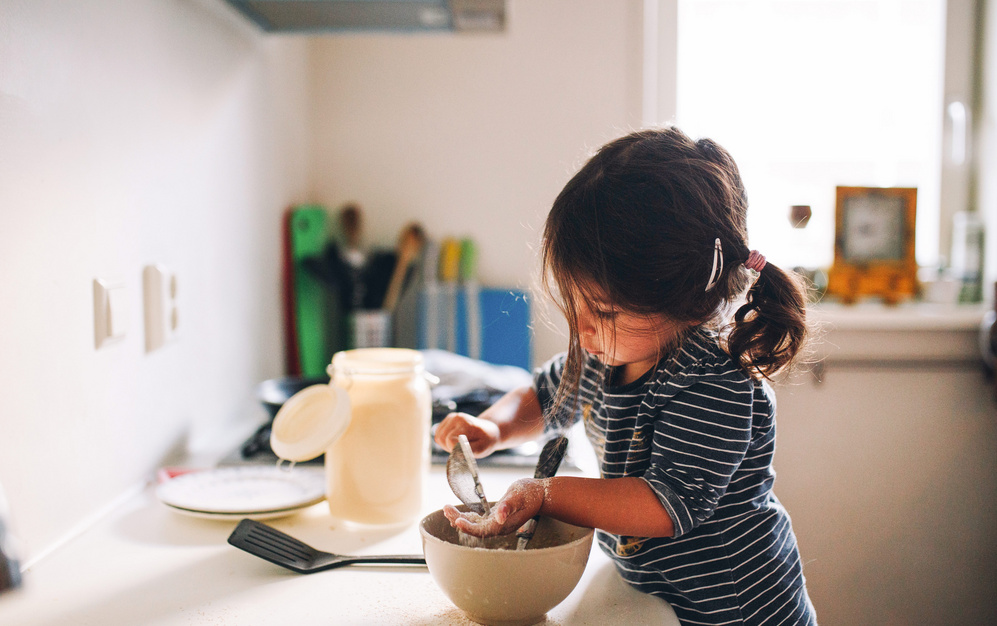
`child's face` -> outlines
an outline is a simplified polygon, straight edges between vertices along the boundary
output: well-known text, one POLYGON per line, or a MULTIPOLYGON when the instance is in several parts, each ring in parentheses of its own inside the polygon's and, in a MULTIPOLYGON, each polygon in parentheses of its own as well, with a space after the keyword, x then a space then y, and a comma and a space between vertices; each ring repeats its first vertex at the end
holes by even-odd
POLYGON ((578 316, 578 330, 581 347, 608 366, 627 366, 626 369, 642 373, 657 363, 668 345, 675 339, 681 327, 661 315, 638 315, 615 309, 608 303, 597 298, 592 300, 576 296, 575 305, 578 316))

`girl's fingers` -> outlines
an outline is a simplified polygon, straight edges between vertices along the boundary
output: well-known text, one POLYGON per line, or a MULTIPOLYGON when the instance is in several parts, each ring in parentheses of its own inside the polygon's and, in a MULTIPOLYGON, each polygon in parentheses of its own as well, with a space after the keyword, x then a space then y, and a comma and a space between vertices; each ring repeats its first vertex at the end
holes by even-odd
POLYGON ((512 508, 510 504, 506 501, 502 501, 493 508, 492 515, 499 524, 504 524, 508 518, 512 508))
POLYGON ((443 511, 451 526, 465 533, 480 537, 490 537, 515 532, 521 525, 510 520, 510 516, 514 515, 519 510, 515 505, 502 501, 492 508, 491 513, 485 516, 461 512, 451 505, 445 505, 443 511))
POLYGON ((473 523, 463 517, 458 517, 452 525, 459 530, 468 534, 481 537, 485 536, 482 531, 479 525, 473 523))
POLYGON ((453 446, 457 443, 458 436, 463 433, 466 429, 467 422, 464 418, 464 414, 456 413, 451 413, 437 426, 434 438, 436 443, 448 451, 452 450, 453 446))
POLYGON ((480 419, 464 413, 450 413, 436 428, 434 434, 434 441, 445 450, 451 451, 456 444, 461 433, 466 436, 473 452, 477 456, 488 454, 499 438, 498 427, 489 421, 480 419))
POLYGON ((436 429, 434 435, 434 441, 440 446, 449 452, 452 447, 448 441, 448 434, 449 428, 447 428, 446 422, 441 422, 436 429))
POLYGON ((452 525, 454 524, 455 520, 460 517, 460 512, 453 506, 448 504, 444 506, 443 511, 445 516, 452 525))
POLYGON ((468 439, 472 452, 477 456, 483 455, 487 451, 489 450, 494 443, 494 438, 493 438, 482 430, 480 429, 472 431, 474 436, 468 433, 468 439))
POLYGON ((460 515, 452 524, 455 528, 469 534, 480 537, 490 537, 507 534, 503 524, 492 516, 484 517, 473 521, 464 515, 460 515))

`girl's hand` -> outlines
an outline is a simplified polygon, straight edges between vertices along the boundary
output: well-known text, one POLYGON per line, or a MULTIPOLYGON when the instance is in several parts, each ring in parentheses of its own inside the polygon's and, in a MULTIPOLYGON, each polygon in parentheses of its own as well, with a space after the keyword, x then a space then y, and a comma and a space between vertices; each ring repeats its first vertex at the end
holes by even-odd
POLYGON ((498 425, 489 420, 478 418, 465 413, 450 413, 436 428, 434 438, 437 444, 449 452, 457 445, 459 435, 464 434, 467 438, 475 457, 482 457, 491 454, 496 448, 500 441, 500 433, 498 425))
POLYGON ((513 483, 501 500, 492 507, 489 515, 484 516, 468 512, 461 512, 451 505, 444 506, 444 514, 454 528, 476 537, 489 537, 514 533, 530 519, 539 513, 544 502, 546 489, 544 481, 525 477, 513 483))

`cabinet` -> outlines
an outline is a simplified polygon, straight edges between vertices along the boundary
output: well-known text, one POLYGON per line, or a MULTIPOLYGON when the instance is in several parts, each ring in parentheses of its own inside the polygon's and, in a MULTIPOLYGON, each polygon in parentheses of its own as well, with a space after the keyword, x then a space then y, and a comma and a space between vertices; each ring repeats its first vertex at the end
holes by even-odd
POLYGON ((977 339, 981 309, 939 317, 904 310, 865 316, 862 311, 823 311, 816 316, 828 325, 820 351, 825 358, 819 381, 811 374, 798 374, 776 383, 778 434, 775 491, 790 513, 797 534, 809 588, 822 626, 865 624, 946 625, 997 623, 997 409, 991 384, 984 375, 977 339))

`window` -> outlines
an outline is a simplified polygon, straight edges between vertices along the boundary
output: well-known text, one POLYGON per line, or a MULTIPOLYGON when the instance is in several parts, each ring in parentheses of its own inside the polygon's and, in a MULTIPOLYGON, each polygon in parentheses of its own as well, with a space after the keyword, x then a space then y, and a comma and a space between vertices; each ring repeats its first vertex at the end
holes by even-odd
POLYGON ((750 205, 748 229, 751 244, 779 266, 828 267, 833 257, 835 187, 839 185, 918 187, 917 257, 921 266, 939 263, 945 47, 945 0, 677 0, 677 48, 675 52, 675 121, 686 133, 713 138, 732 153, 744 178, 750 205), (805 229, 793 229, 789 219, 790 205, 811 205, 813 216, 805 229))

